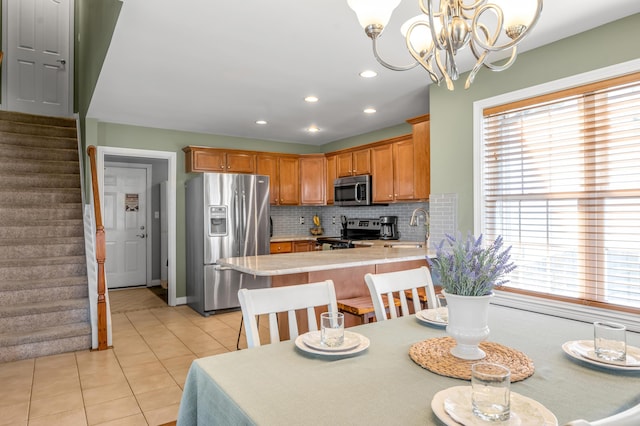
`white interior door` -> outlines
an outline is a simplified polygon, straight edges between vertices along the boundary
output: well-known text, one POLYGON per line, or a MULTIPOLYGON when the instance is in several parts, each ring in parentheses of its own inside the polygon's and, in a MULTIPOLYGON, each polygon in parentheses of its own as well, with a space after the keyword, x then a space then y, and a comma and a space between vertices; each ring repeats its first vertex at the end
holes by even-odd
POLYGON ((108 289, 114 288, 143 285, 147 285, 147 215, 146 211, 147 175, 147 168, 125 167, 114 167, 106 165, 104 169, 104 222, 106 242, 106 256, 105 269, 107 276, 108 289))
POLYGON ((7 98, 8 110, 50 116, 70 116, 70 86, 73 67, 70 54, 71 48, 70 44, 71 0, 8 0, 7 51, 3 62, 3 68, 7 69, 7 98))

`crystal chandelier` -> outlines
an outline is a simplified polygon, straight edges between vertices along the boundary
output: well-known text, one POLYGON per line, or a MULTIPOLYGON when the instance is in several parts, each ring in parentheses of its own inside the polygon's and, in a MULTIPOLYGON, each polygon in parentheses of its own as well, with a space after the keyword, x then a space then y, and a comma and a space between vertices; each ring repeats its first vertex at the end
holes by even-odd
POLYGON ((443 80, 449 90, 454 90, 453 81, 458 79, 459 69, 456 59, 457 52, 469 46, 476 61, 465 83, 465 89, 469 88, 480 68, 484 66, 494 71, 501 71, 510 67, 515 61, 517 54, 517 44, 521 42, 536 24, 542 9, 542 0, 477 0, 468 5, 462 0, 418 0, 422 14, 408 20, 401 26, 401 31, 406 41, 406 46, 416 62, 403 66, 392 65, 382 59, 377 50, 377 40, 383 31, 400 0, 348 0, 349 7, 354 10, 367 36, 372 39, 374 56, 384 67, 397 71, 404 71, 422 65, 429 74, 431 80, 439 85, 443 80), (505 60, 502 64, 492 62, 505 60))

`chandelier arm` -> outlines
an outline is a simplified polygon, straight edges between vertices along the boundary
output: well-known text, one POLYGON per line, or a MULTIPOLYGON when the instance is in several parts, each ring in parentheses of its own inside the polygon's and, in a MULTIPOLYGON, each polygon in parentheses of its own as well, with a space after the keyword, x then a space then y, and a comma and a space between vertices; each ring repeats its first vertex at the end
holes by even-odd
POLYGON ((439 79, 432 66, 430 63, 434 54, 434 47, 433 42, 429 47, 429 48, 421 53, 415 50, 412 45, 410 40, 411 36, 410 36, 415 27, 419 25, 425 25, 420 23, 413 23, 408 30, 405 39, 406 47, 410 53, 416 60, 428 73, 432 81, 439 84, 439 79))
MULTIPOLYGON (((473 82, 477 73, 482 67, 487 56, 487 52, 486 51, 480 55, 477 59, 478 59, 476 63, 473 68, 469 74, 467 79, 465 83, 465 89, 468 89, 473 82)), ((474 54, 475 56, 475 51, 474 54)))
POLYGON ((383 60, 380 56, 377 51, 377 38, 372 38, 372 42, 373 52, 374 56, 379 63, 385 67, 392 70, 397 71, 404 71, 409 70, 415 68, 419 64, 417 61, 411 64, 400 66, 393 65, 383 60))
MULTIPOLYGON (((500 65, 496 65, 490 62, 484 61, 483 64, 484 66, 493 71, 498 72, 505 70, 511 66, 515 61, 517 57, 517 46, 513 46, 510 57, 504 64, 500 65)), ((488 57, 488 52, 487 55, 488 57)))
POLYGON ((429 20, 429 25, 432 36, 433 43, 435 44, 437 50, 445 50, 445 46, 440 42, 440 36, 436 33, 435 28, 434 18, 438 18, 444 15, 442 11, 434 14, 432 9, 432 5, 431 0, 420 0, 419 3, 422 13, 427 15, 429 20), (424 1, 427 1, 427 7, 424 6, 424 1))
POLYGON ((515 46, 526 37, 529 32, 534 28, 538 21, 541 14, 543 3, 542 5, 542 0, 537 0, 537 8, 532 21, 529 26, 523 26, 523 30, 509 42, 499 46, 492 45, 488 45, 481 40, 477 35, 476 30, 477 26, 477 22, 480 17, 486 10, 491 9, 498 10, 499 15, 502 16, 502 11, 496 6, 492 4, 486 4, 479 8, 472 22, 472 37, 482 49, 490 51, 499 51, 508 49, 515 46))
POLYGON ((436 52, 434 56, 435 56, 436 63, 441 74, 442 74, 442 78, 445 82, 448 90, 453 91, 454 87, 453 82, 447 71, 443 65, 439 54, 436 52))

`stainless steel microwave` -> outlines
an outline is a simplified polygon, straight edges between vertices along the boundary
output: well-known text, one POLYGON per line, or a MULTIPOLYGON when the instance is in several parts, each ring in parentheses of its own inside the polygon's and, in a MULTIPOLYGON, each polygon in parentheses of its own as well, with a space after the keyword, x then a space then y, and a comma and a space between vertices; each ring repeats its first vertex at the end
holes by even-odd
POLYGON ((372 204, 372 196, 371 175, 359 175, 357 176, 343 177, 334 180, 334 204, 340 206, 367 206, 372 204))

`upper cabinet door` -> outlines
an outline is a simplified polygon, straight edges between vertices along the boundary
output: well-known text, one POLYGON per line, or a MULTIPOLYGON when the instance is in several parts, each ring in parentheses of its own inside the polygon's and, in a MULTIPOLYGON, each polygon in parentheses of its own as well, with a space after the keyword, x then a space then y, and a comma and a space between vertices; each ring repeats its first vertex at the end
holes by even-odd
POLYGON ((394 181, 393 177, 394 173, 393 168, 393 147, 391 143, 386 145, 378 146, 371 149, 372 181, 372 193, 373 201, 379 203, 387 203, 394 200, 394 181))
POLYGON ((299 159, 296 157, 279 157, 279 205, 300 205, 300 186, 299 163, 299 159))
POLYGON ((318 156, 305 156, 300 158, 300 188, 301 204, 306 205, 325 205, 325 175, 326 171, 325 162, 325 158, 322 154, 318 156))
POLYGON ((336 164, 337 156, 332 155, 327 157, 326 158, 326 204, 334 204, 334 182, 337 177, 337 171, 336 164))
POLYGON ((356 175, 371 174, 371 149, 362 149, 353 152, 353 174, 356 175))
POLYGON ((279 200, 279 191, 278 168, 278 157, 271 155, 258 155, 256 161, 256 166, 257 174, 269 176, 270 180, 270 205, 277 205, 279 200))
POLYGON ((256 154, 241 153, 229 152, 226 155, 226 167, 225 171, 231 173, 245 173, 252 174, 256 173, 256 154))

